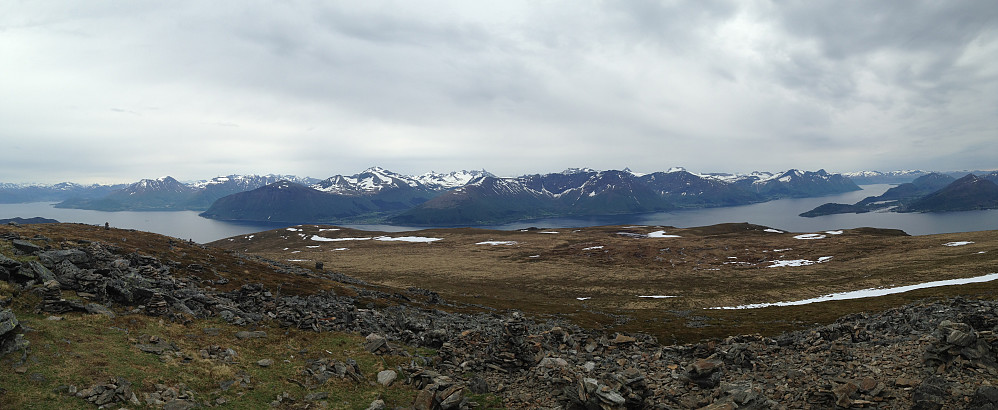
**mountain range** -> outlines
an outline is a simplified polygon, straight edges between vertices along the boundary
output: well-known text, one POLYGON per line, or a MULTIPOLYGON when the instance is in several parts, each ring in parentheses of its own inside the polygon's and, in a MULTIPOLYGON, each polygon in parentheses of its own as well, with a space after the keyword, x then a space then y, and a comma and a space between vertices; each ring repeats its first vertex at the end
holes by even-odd
POLYGON ((933 173, 920 176, 913 181, 890 188, 882 195, 868 197, 854 204, 826 203, 799 215, 805 217, 812 217, 844 213, 862 213, 874 211, 911 212, 939 212, 990 209, 998 209, 998 171, 980 176, 970 173, 958 179, 948 175, 933 173))
POLYGON ((437 226, 482 225, 548 217, 646 213, 682 208, 728 206, 752 203, 786 197, 801 197, 846 192, 860 189, 842 175, 792 170, 778 174, 765 173, 737 176, 700 175, 677 169, 649 174, 640 174, 625 170, 598 171, 586 169, 570 169, 560 173, 526 175, 518 177, 498 177, 483 171, 476 175, 462 174, 450 184, 423 184, 429 178, 408 177, 379 168, 373 168, 355 176, 331 178, 310 186, 288 182, 270 185, 220 199, 201 216, 222 220, 304 222, 375 221, 406 225, 433 225, 437 226), (296 203, 315 203, 315 207, 298 207, 296 203), (323 193, 336 199, 323 198, 323 193))
POLYGON ((84 185, 68 182, 64 182, 51 185, 0 183, 0 203, 52 202, 65 200, 69 198, 97 198, 105 196, 116 190, 124 188, 125 184, 111 185, 96 184, 90 185, 84 185))
MULTIPOLYGON (((943 198, 926 198, 926 202, 916 202, 956 180, 949 175, 921 171, 865 172, 842 175, 819 171, 754 172, 750 174, 693 173, 681 168, 646 174, 623 170, 570 169, 557 173, 499 177, 485 171, 432 172, 417 176, 401 175, 377 166, 353 175, 337 175, 324 179, 283 175, 229 175, 185 184, 171 177, 144 180, 128 185, 84 185, 65 183, 48 186, 0 184, 0 202, 15 202, 63 200, 56 207, 107 211, 194 210, 209 218, 238 221, 390 223, 404 225, 489 225, 537 218, 646 213, 677 209, 742 205, 789 197, 811 197, 859 190, 854 180, 869 181, 873 178, 918 178, 890 189, 881 196, 867 198, 856 204, 826 204, 804 214, 810 216, 848 212, 865 212, 895 207, 902 211, 957 209, 977 209, 988 204, 975 204, 970 198, 986 198, 986 185, 943 192, 943 198), (945 199, 963 195, 964 200, 945 199)), ((978 177, 982 180, 997 179, 998 171, 978 177)))

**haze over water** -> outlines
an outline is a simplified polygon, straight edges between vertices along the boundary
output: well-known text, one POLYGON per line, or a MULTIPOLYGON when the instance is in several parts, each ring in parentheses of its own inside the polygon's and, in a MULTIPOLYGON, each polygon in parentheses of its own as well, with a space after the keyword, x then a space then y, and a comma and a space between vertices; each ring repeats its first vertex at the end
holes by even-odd
MULTIPOLYGON (((912 235, 989 230, 998 229, 998 210, 939 213, 876 213, 831 215, 813 218, 805 218, 796 216, 826 202, 854 203, 868 196, 880 195, 891 186, 886 184, 860 186, 865 190, 824 197, 784 199, 743 206, 687 210, 633 215, 604 216, 585 218, 555 218, 525 221, 493 226, 480 226, 488 229, 511 230, 530 227, 569 228, 602 225, 663 225, 683 228, 733 222, 745 222, 767 226, 792 232, 814 232, 826 230, 870 227, 900 229, 912 235)), ((53 208, 50 203, 29 203, 25 204, 0 204, 0 219, 18 217, 26 218, 39 216, 65 222, 103 225, 106 221, 113 227, 147 231, 204 243, 228 237, 289 226, 293 224, 238 223, 218 221, 200 217, 196 211, 112 212, 53 208)), ((367 225, 345 224, 344 227, 391 232, 424 229, 428 227, 410 227, 391 225, 367 225)))

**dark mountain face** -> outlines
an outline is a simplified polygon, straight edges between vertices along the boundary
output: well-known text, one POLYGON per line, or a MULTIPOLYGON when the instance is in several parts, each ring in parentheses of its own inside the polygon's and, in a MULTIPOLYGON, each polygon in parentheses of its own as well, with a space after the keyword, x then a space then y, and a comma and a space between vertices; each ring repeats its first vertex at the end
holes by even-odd
POLYGON ((559 197, 562 207, 566 208, 564 212, 570 215, 590 215, 640 213, 670 210, 676 207, 646 184, 642 183, 632 173, 620 171, 604 171, 590 176, 579 188, 559 197))
POLYGON ((904 210, 910 212, 933 212, 990 209, 998 209, 998 184, 972 174, 968 174, 943 188, 909 204, 904 210))
POLYGON ((910 183, 902 184, 887 190, 884 194, 874 197, 867 197, 855 205, 866 207, 875 206, 869 210, 874 210, 876 203, 883 203, 886 201, 899 201, 900 204, 906 203, 938 190, 955 181, 955 179, 949 176, 937 173, 932 173, 921 176, 910 183))
POLYGON ((679 170, 638 176, 626 171, 610 171, 572 170, 571 172, 542 175, 530 175, 517 178, 480 178, 463 187, 434 198, 391 219, 392 223, 414 225, 482 225, 545 217, 603 215, 653 212, 674 209, 678 206, 689 207, 705 207, 739 205, 788 196, 807 196, 845 192, 861 189, 845 177, 819 172, 805 172, 792 170, 780 175, 759 174, 741 178, 702 176, 679 170))
POLYGON ((407 225, 483 225, 503 222, 511 220, 540 218, 557 214, 557 206, 548 196, 532 189, 526 188, 520 180, 513 178, 501 178, 487 176, 476 179, 461 187, 446 192, 390 219, 392 223, 407 225))
POLYGON ((651 189, 664 198, 679 206, 695 207, 739 205, 761 201, 762 197, 758 194, 746 190, 735 184, 728 183, 712 178, 706 178, 684 171, 658 172, 642 176, 638 178, 651 189))
POLYGON ((828 174, 824 169, 815 172, 807 171, 803 172, 792 168, 775 178, 735 183, 741 187, 769 199, 787 197, 809 197, 842 193, 851 191, 862 190, 853 181, 839 174, 828 174))
POLYGON ((867 197, 853 205, 830 203, 829 202, 799 215, 805 217, 813 217, 833 214, 848 213, 862 213, 891 208, 903 210, 906 205, 942 188, 955 180, 950 176, 937 173, 930 173, 919 177, 909 183, 905 183, 891 188, 881 195, 867 197))
POLYGON ((374 212, 374 207, 367 201, 363 199, 332 195, 298 184, 283 180, 266 186, 249 191, 233 194, 219 199, 206 211, 201 216, 214 219, 227 220, 286 222, 294 223, 305 222, 319 222, 334 221, 374 212))
POLYGON ((230 175, 217 177, 193 188, 201 187, 183 207, 193 210, 206 210, 217 200, 226 196, 259 188, 283 180, 306 185, 312 179, 281 175, 267 175, 263 176, 253 175, 230 175))
POLYGON ((557 196, 568 194, 570 190, 578 190, 584 184, 592 178, 598 175, 597 171, 579 170, 572 169, 567 173, 555 173, 543 175, 530 175, 519 178, 524 187, 531 190, 546 194, 557 196))

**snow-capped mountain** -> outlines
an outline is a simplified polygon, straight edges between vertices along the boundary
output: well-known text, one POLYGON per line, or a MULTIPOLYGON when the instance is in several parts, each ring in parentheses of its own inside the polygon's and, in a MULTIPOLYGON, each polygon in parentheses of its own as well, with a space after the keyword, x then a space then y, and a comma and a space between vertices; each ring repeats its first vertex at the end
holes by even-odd
POLYGON ((303 185, 311 185, 320 181, 318 179, 307 177, 299 177, 292 175, 279 175, 275 174, 261 175, 234 175, 220 176, 207 180, 203 180, 188 184, 191 188, 200 189, 208 189, 219 186, 237 187, 243 190, 251 190, 283 180, 303 185))
POLYGON ((861 185, 872 184, 896 184, 912 182, 917 178, 924 175, 930 174, 932 172, 920 170, 898 170, 885 172, 877 171, 859 171, 842 173, 842 175, 848 177, 856 183, 861 185))
POLYGON ((360 173, 349 176, 336 175, 312 185, 314 189, 324 192, 343 195, 367 195, 393 189, 416 189, 425 190, 429 189, 414 177, 399 174, 380 167, 372 167, 360 173))
POLYGON ((391 219, 393 223, 404 224, 452 225, 472 225, 498 223, 550 216, 577 216, 651 212, 673 209, 677 207, 708 207, 738 205, 785 197, 801 197, 846 192, 859 189, 854 183, 838 174, 829 174, 822 169, 816 172, 792 170, 777 174, 757 172, 749 175, 723 176, 693 174, 681 168, 675 168, 670 171, 641 175, 626 171, 570 170, 566 172, 510 178, 482 177, 474 179, 464 186, 444 193, 391 219))
POLYGON ((436 190, 447 190, 452 189, 466 185, 474 179, 485 176, 495 176, 484 170, 479 170, 469 171, 463 170, 446 173, 438 173, 433 171, 414 177, 414 179, 428 188, 436 190))
POLYGON ((195 189, 181 183, 175 179, 169 176, 165 176, 157 179, 143 179, 138 182, 129 185, 119 192, 119 194, 128 195, 139 195, 155 193, 160 194, 172 193, 177 194, 189 194, 195 192, 195 189))
MULTIPOLYGON (((417 176, 402 175, 377 166, 353 175, 338 175, 322 180, 284 175, 230 175, 184 184, 171 177, 141 180, 98 198, 79 198, 62 201, 59 207, 105 210, 206 210, 219 200, 233 195, 270 187, 253 195, 241 195, 236 198, 253 201, 254 215, 262 215, 298 201, 344 208, 312 213, 296 211, 286 215, 337 215, 341 218, 359 217, 403 224, 481 224, 550 216, 577 216, 650 212, 686 207, 708 207, 738 205, 780 198, 822 195, 859 189, 852 182, 838 174, 793 170, 780 173, 758 172, 743 175, 723 174, 696 174, 677 166, 664 172, 643 174, 625 170, 598 171, 587 168, 571 168, 559 173, 525 175, 520 177, 500 178, 485 171, 432 172, 417 176), (317 200, 316 194, 340 198, 335 200, 317 200), (295 189, 276 189, 285 185, 295 189)), ((225 206, 209 214, 220 219, 239 219, 239 215, 226 215, 238 211, 238 200, 228 199, 225 206)))

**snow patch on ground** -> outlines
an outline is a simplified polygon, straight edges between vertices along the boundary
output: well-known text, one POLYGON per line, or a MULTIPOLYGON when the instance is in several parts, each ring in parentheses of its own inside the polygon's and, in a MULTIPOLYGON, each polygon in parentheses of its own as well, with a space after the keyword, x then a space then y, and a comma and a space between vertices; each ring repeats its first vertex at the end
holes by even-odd
POLYGON ((346 251, 350 249, 348 248, 334 248, 336 249, 332 249, 332 251, 346 251))
POLYGON ((643 298, 657 299, 674 298, 678 296, 670 295, 640 295, 636 297, 643 298))
POLYGON ((339 228, 320 228, 319 230, 320 232, 327 231, 338 231, 341 229, 339 228))
POLYGON ((796 239, 801 239, 805 240, 816 239, 822 239, 826 238, 826 235, 820 234, 800 234, 802 235, 797 235, 793 237, 796 239))
POLYGON ((792 260, 784 260, 772 261, 772 265, 768 266, 768 268, 785 267, 789 267, 804 266, 827 262, 832 259, 832 256, 825 256, 823 257, 819 257, 817 261, 806 260, 802 259, 792 260))
POLYGON ((594 246, 581 249, 584 251, 591 250, 603 249, 605 247, 601 245, 599 246, 594 246))
POLYGON ((546 234, 557 234, 560 232, 554 231, 541 231, 537 233, 546 234))
POLYGON ((956 242, 949 242, 942 245, 951 247, 962 246, 975 243, 976 242, 968 241, 960 241, 956 242))
POLYGON ((576 297, 577 300, 583 301, 591 299, 591 297, 576 297))
POLYGON ((531 255, 527 257, 531 258, 538 258, 541 256, 539 255, 531 255))
POLYGON ((310 239, 313 241, 327 242, 350 241, 357 241, 368 240, 373 239, 369 237, 363 238, 330 238, 322 237, 317 235, 313 235, 310 239))
POLYGON ((442 240, 443 238, 420 237, 416 236, 407 236, 397 237, 379 236, 372 239, 379 241, 397 241, 406 242, 427 243, 442 240))
POLYGON ((652 238, 677 238, 681 236, 677 235, 669 235, 663 230, 659 230, 661 231, 655 231, 647 234, 647 237, 652 238))
POLYGON ((781 234, 785 232, 776 229, 768 228, 764 230, 764 232, 777 233, 781 234))
POLYGON ((843 234, 843 231, 841 230, 838 230, 834 231, 826 231, 825 233, 832 235, 839 235, 843 234))
POLYGON ((944 280, 928 282, 912 285, 888 288, 873 288, 847 292, 834 293, 804 300, 753 304, 724 307, 714 307, 709 309, 751 309, 778 306, 792 306, 837 300, 847 300, 882 296, 907 292, 915 290, 936 287, 988 282, 998 280, 998 273, 993 273, 985 275, 967 278, 944 280))
POLYGON ((307 245, 306 248, 318 248, 321 246, 319 245, 307 245))
POLYGON ((295 232, 297 232, 303 230, 299 228, 290 227, 285 229, 288 231, 295 232))
POLYGON ((479 242, 475 244, 478 245, 490 245, 494 246, 499 245, 515 245, 519 242, 513 241, 482 241, 484 242, 479 242))
POLYGON ((304 259, 289 259, 286 261, 293 262, 305 262, 310 260, 304 259))

